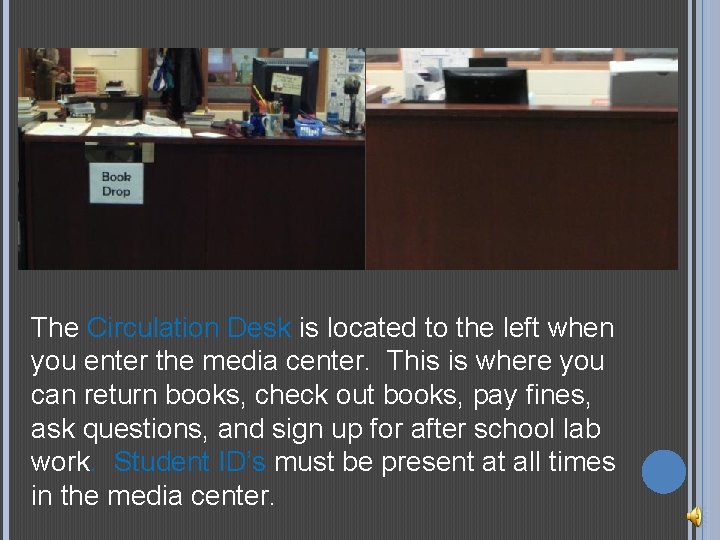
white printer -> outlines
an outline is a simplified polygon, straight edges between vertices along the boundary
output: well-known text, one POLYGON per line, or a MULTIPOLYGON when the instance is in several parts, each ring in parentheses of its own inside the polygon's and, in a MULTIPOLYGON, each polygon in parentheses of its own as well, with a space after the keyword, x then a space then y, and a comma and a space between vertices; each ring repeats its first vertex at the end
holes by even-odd
POLYGON ((678 106, 678 61, 674 59, 635 59, 637 60, 620 62, 610 61, 610 104, 614 106, 678 106))

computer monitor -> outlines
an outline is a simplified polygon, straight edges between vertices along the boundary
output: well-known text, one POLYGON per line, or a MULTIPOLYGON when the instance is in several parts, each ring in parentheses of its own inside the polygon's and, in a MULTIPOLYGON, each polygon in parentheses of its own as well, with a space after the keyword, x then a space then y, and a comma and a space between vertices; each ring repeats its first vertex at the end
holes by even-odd
POLYGON ((527 69, 495 68, 454 68, 444 70, 444 77, 447 103, 514 104, 528 104, 527 69))
MULTIPOLYGON (((319 60, 296 58, 289 59, 269 58, 253 58, 253 83, 262 94, 265 99, 270 101, 282 99, 286 115, 285 127, 292 127, 300 111, 311 114, 315 114, 319 71, 319 60)), ((257 112, 260 107, 253 101, 251 107, 252 111, 257 112)))
POLYGON ((507 66, 508 59, 501 57, 476 57, 472 58, 469 58, 469 67, 474 68, 494 68, 499 67, 503 68, 507 66))

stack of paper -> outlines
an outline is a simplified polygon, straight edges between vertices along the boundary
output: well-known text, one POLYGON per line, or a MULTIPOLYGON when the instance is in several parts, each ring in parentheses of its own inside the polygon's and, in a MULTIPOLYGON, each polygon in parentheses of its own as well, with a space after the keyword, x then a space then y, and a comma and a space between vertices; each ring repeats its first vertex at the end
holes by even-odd
POLYGON ((39 120, 42 114, 32 98, 22 97, 18 97, 18 126, 21 127, 35 120, 39 120))
POLYGON ((88 123, 71 123, 49 122, 44 122, 31 130, 26 134, 30 135, 53 136, 79 136, 84 134, 91 125, 88 123))
POLYGON ((145 124, 134 126, 102 126, 92 128, 87 136, 96 137, 108 136, 111 137, 134 137, 143 136, 154 137, 183 138, 192 137, 192 133, 189 129, 176 126, 153 126, 145 124))
POLYGON ((184 121, 187 126, 210 127, 215 117, 215 113, 206 113, 194 112, 192 113, 186 113, 184 116, 184 121))
POLYGON ((35 103, 33 99, 29 97, 18 97, 18 113, 28 111, 32 109, 35 103))

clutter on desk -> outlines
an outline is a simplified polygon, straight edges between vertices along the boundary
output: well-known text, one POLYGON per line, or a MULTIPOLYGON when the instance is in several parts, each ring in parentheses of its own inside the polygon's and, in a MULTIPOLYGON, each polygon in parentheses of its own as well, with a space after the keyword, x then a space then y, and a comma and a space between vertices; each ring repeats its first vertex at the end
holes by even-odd
POLYGON ((328 102, 326 114, 327 123, 331 125, 339 125, 340 123, 339 101, 338 101, 336 92, 331 92, 331 96, 328 102))
POLYGON ((27 97, 18 97, 18 127, 23 127, 33 122, 47 120, 47 113, 40 111, 34 99, 27 97))
POLYGON ((119 120, 115 121, 115 125, 118 126, 134 126, 139 125, 143 122, 137 119, 132 119, 130 120, 119 120))
POLYGON ((265 129, 264 125, 263 120, 264 115, 259 113, 254 113, 250 115, 249 122, 252 128, 252 129, 248 131, 248 136, 265 136, 265 129))
POLYGON ((95 114, 95 106, 88 98, 88 96, 80 95, 64 95, 58 102, 61 108, 59 116, 62 118, 80 118, 91 119, 95 114))
POLYGON ((105 93, 111 96, 123 96, 127 94, 127 90, 122 80, 115 80, 113 81, 108 81, 105 86, 105 93))
POLYGON ((361 81, 358 75, 353 74, 347 76, 344 82, 344 94, 350 98, 350 110, 348 118, 348 128, 351 132, 355 132, 358 128, 357 113, 357 99, 361 86, 361 81))
POLYGON ((252 87, 251 97, 258 107, 259 112, 263 114, 276 115, 285 115, 285 108, 282 99, 272 100, 273 101, 266 100, 260 91, 254 84, 252 87))
MULTIPOLYGON (((335 92, 337 103, 333 112, 338 112, 340 123, 345 124, 349 122, 353 99, 355 99, 356 121, 362 123, 364 116, 364 109, 362 101, 345 92, 345 83, 348 77, 360 81, 364 87, 365 71, 365 49, 343 48, 328 48, 327 100, 330 101, 335 92)), ((328 120, 335 120, 329 116, 328 120)))
POLYGON ((44 122, 27 132, 28 135, 49 136, 78 136, 82 135, 90 128, 90 124, 86 122, 80 123, 48 122, 44 122))
POLYGON ((88 96, 89 100, 95 105, 96 111, 95 118, 105 120, 128 120, 135 119, 142 120, 143 116, 143 101, 142 96, 136 94, 128 93, 123 94, 117 93, 103 93, 92 96, 88 96))
POLYGON ((239 122, 232 120, 227 120, 225 126, 225 135, 235 138, 242 138, 249 137, 253 136, 254 128, 253 124, 248 121, 243 121, 239 122))
POLYGON ((239 123, 243 121, 247 121, 249 117, 247 111, 243 111, 243 120, 233 119, 229 118, 225 120, 213 121, 210 126, 215 129, 225 129, 229 124, 234 123, 239 123))
POLYGON ((284 114, 284 107, 281 100, 276 100, 267 103, 267 108, 266 112, 269 114, 284 114))
POLYGON ((403 99, 403 95, 397 92, 388 92, 382 96, 381 101, 383 105, 389 104, 400 103, 403 99))
POLYGON ((227 135, 223 133, 211 132, 196 132, 195 134, 194 132, 194 137, 207 138, 212 139, 219 138, 223 138, 227 136, 227 135))
POLYGON ((166 138, 192 138, 192 132, 187 128, 182 128, 178 126, 155 126, 144 124, 141 125, 119 126, 110 125, 93 127, 87 134, 91 137, 101 137, 105 136, 112 137, 141 137, 145 136, 149 137, 166 138))
POLYGON ((75 94, 76 90, 75 83, 71 82, 63 81, 56 81, 55 86, 55 99, 57 100, 61 99, 64 95, 75 94))
POLYGON ((90 117, 82 117, 84 116, 76 117, 72 117, 68 116, 63 120, 67 123, 78 124, 86 124, 90 122, 90 117))
POLYGON ((28 97, 18 97, 18 113, 19 113, 31 110, 35 105, 35 99, 28 97))
POLYGON ((283 134, 284 122, 283 114, 279 112, 274 113, 268 113, 263 116, 263 126, 265 131, 265 135, 269 137, 281 136, 283 134))
POLYGON ((265 99, 260 91, 255 84, 252 86, 251 99, 258 105, 258 110, 262 113, 266 113, 268 110, 268 103, 265 99))
POLYGON ((298 117, 295 121, 295 133, 298 138, 312 138, 314 139, 322 137, 323 131, 323 124, 321 121, 314 119, 298 117))
POLYGON ((199 112, 185 113, 183 118, 186 126, 195 127, 211 127, 215 117, 215 113, 211 113, 207 111, 203 112, 199 112))
POLYGON ((178 123, 173 120, 168 118, 157 116, 152 114, 148 111, 146 112, 144 120, 145 124, 155 126, 176 126, 178 123))

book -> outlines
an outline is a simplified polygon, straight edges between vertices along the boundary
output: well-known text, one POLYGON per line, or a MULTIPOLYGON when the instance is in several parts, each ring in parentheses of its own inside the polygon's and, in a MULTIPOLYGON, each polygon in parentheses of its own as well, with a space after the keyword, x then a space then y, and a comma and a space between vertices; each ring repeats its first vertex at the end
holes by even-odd
POLYGON ((39 106, 34 106, 29 109, 23 110, 19 110, 18 113, 18 118, 25 117, 32 117, 38 114, 39 110, 39 106))
POLYGON ((192 113, 186 113, 184 116, 184 121, 187 126, 210 127, 215 117, 215 113, 203 112, 194 112, 192 113))
POLYGON ((86 92, 93 93, 97 92, 97 69, 93 67, 76 66, 73 70, 72 74, 75 85, 76 92, 86 92))
POLYGON ((37 122, 43 122, 47 120, 47 112, 43 111, 38 111, 35 115, 27 117, 18 117, 18 127, 23 127, 31 124, 37 122))

